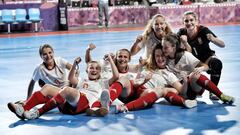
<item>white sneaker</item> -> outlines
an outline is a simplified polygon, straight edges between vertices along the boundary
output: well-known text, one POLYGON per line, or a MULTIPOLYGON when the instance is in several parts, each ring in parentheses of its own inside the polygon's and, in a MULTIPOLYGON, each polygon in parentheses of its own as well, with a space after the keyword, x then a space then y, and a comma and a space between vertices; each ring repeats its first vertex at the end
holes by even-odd
POLYGON ((123 104, 124 105, 116 105, 115 108, 115 114, 120 113, 125 113, 129 112, 127 107, 123 104))
POLYGON ((106 116, 109 112, 109 110, 110 96, 108 90, 103 90, 105 91, 102 91, 100 99, 101 105, 101 107, 99 108, 97 107, 93 108, 89 108, 86 110, 86 114, 89 116, 93 116, 102 117, 106 116))
POLYGON ((107 109, 109 109, 110 98, 110 94, 109 94, 108 90, 104 90, 101 94, 100 101, 101 103, 101 107, 103 107, 107 109))
POLYGON ((24 109, 22 105, 20 104, 16 104, 11 102, 7 104, 10 111, 12 111, 16 116, 22 120, 24 120, 23 114, 25 110, 24 109))
POLYGON ((100 100, 101 104, 100 110, 98 111, 100 111, 100 115, 103 116, 107 115, 109 111, 110 97, 109 91, 108 90, 104 90, 101 94, 100 100))
POLYGON ((103 28, 103 25, 100 25, 99 23, 98 28, 103 28))
POLYGON ((37 119, 39 116, 39 111, 38 110, 35 110, 31 111, 25 111, 23 114, 24 118, 29 119, 27 120, 37 119))
POLYGON ((185 100, 184 104, 186 108, 190 109, 196 107, 197 105, 197 101, 195 100, 187 100, 189 99, 185 100))

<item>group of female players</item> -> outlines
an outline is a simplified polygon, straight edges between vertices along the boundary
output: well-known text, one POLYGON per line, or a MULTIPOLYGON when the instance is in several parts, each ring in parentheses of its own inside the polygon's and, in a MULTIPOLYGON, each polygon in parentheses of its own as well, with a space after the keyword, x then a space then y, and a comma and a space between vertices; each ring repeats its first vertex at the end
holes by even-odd
POLYGON ((87 64, 87 78, 83 78, 79 76, 78 65, 81 61, 81 57, 75 58, 73 65, 61 58, 55 58, 53 48, 47 44, 40 47, 39 53, 43 61, 35 70, 31 81, 29 85, 27 100, 22 102, 12 102, 8 103, 8 108, 21 119, 35 119, 52 109, 58 107, 61 113, 74 115, 85 112, 91 116, 104 116, 108 114, 110 105, 114 104, 117 112, 124 112, 142 109, 153 105, 155 101, 162 97, 172 104, 188 108, 192 108, 197 106, 196 98, 206 90, 210 91, 210 99, 216 100, 221 99, 224 103, 231 104, 234 102, 234 98, 223 93, 217 86, 221 76, 222 64, 221 60, 217 58, 214 51, 210 49, 209 42, 223 48, 225 45, 223 41, 216 37, 214 33, 206 27, 198 24, 198 18, 195 12, 189 11, 184 13, 183 20, 184 28, 182 28, 175 34, 163 15, 157 14, 150 20, 142 34, 137 37, 130 50, 126 49, 119 49, 116 53, 106 54, 103 58, 103 63, 91 59, 91 51, 97 47, 90 43, 86 51, 85 61, 87 64), (131 57, 138 53, 144 47, 144 53, 137 64, 130 64, 131 57), (32 93, 36 80, 42 86, 40 90, 32 93), (40 104, 44 105, 37 109, 31 109, 40 104), (210 80, 203 73, 206 72, 210 74, 210 80), (69 70, 69 75, 65 70, 69 70))

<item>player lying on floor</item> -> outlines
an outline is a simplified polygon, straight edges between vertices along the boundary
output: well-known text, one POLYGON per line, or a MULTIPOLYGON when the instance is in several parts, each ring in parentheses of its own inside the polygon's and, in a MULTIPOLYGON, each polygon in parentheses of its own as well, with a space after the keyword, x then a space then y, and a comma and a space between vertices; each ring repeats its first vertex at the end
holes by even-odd
POLYGON ((108 106, 109 98, 108 92, 104 91, 106 85, 111 84, 118 79, 118 72, 114 63, 112 59, 109 54, 108 59, 111 65, 112 69, 112 78, 108 79, 101 79, 101 67, 99 63, 95 61, 88 62, 87 69, 88 78, 85 79, 76 77, 77 68, 81 60, 80 57, 76 58, 74 62, 73 66, 70 71, 68 79, 71 83, 76 88, 69 87, 67 86, 61 89, 57 87, 51 85, 47 85, 43 86, 41 90, 36 92, 29 98, 25 104, 8 103, 8 108, 14 113, 21 119, 35 119, 39 117, 45 113, 57 107, 58 107, 60 111, 64 114, 69 114, 73 115, 85 112, 88 108, 97 106, 95 107, 103 108, 102 110, 108 106), (40 104, 45 104, 41 108, 37 109, 31 109, 40 104))

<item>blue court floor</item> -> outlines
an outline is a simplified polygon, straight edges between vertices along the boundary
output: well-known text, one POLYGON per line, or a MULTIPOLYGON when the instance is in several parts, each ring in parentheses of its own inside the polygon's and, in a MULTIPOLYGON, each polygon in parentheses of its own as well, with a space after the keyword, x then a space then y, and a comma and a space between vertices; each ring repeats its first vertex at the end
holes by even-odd
MULTIPOLYGON (((149 109, 131 112, 124 114, 110 114, 103 118, 89 117, 84 114, 73 116, 60 114, 57 109, 49 112, 38 119, 29 121, 21 121, 12 113, 7 109, 7 103, 9 102, 26 99, 28 84, 31 78, 35 66, 41 62, 38 52, 39 46, 46 43, 51 44, 55 50, 55 56, 61 56, 73 63, 74 57, 81 56, 84 60, 85 49, 89 43, 93 43, 98 46, 92 53, 94 59, 101 59, 104 54, 115 51, 122 48, 129 48, 137 36, 143 32, 139 30, 131 31, 113 32, 109 31, 84 34, 55 35, 27 37, 9 38, 0 38, 0 135, 65 135, 91 135, 95 134, 102 135, 240 135, 240 44, 240 25, 234 26, 211 26, 210 28, 217 36, 225 41, 226 48, 218 48, 213 45, 217 55, 223 62, 224 66, 220 83, 219 88, 224 92, 235 97, 236 101, 233 106, 224 105, 221 101, 213 102, 208 99, 208 91, 203 94, 202 98, 198 98, 198 107, 191 109, 185 109, 181 107, 169 105, 165 100, 161 100, 149 109)), ((80 71, 82 76, 86 76, 85 71, 86 63, 80 63, 80 71)), ((133 63, 138 61, 139 55, 132 58, 133 63)), ((35 84, 35 91, 40 89, 35 84)))

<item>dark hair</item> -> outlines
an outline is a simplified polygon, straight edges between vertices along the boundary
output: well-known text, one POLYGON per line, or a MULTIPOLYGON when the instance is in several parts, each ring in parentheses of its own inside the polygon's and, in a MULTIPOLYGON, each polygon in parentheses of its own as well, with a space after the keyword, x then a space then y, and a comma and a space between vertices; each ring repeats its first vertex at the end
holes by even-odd
POLYGON ((162 49, 162 44, 160 43, 156 45, 153 50, 151 55, 150 56, 147 61, 147 66, 146 64, 147 69, 151 70, 155 70, 159 67, 157 65, 155 56, 156 50, 160 49, 161 51, 162 49))
POLYGON ((40 57, 42 57, 43 51, 43 49, 48 48, 50 48, 54 53, 53 47, 52 46, 48 44, 43 44, 45 45, 41 45, 39 48, 39 53, 40 57))
POLYGON ((178 63, 178 62, 182 56, 185 50, 180 47, 180 39, 178 35, 174 33, 170 33, 172 34, 169 34, 164 37, 164 41, 165 40, 171 43, 173 47, 177 48, 176 49, 175 56, 175 64, 178 63))
POLYGON ((184 16, 191 15, 197 20, 198 20, 198 16, 195 12, 191 11, 186 11, 185 13, 184 11, 184 16))

